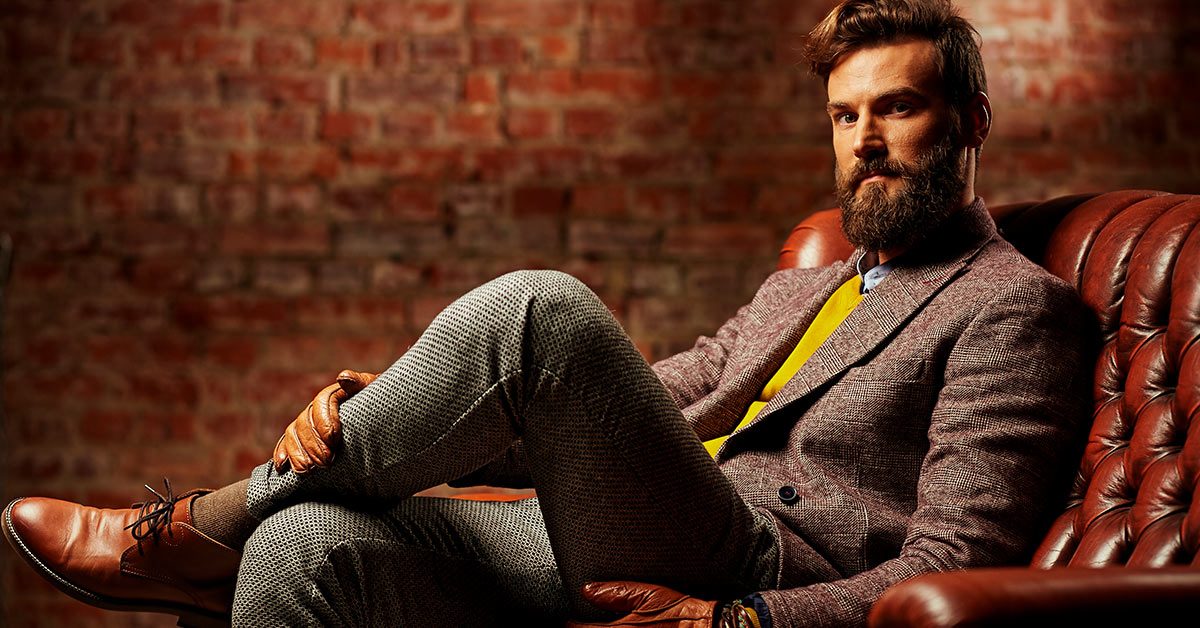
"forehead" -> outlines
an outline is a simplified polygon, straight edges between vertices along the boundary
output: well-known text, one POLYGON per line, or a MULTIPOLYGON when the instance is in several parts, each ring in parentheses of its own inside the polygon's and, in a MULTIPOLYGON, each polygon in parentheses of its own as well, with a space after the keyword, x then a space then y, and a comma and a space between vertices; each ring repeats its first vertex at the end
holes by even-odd
POLYGON ((937 51, 931 41, 913 39, 858 49, 844 56, 831 71, 827 87, 829 102, 854 102, 869 99, 874 95, 891 92, 899 88, 909 88, 932 98, 941 97, 941 80, 937 65, 937 51))

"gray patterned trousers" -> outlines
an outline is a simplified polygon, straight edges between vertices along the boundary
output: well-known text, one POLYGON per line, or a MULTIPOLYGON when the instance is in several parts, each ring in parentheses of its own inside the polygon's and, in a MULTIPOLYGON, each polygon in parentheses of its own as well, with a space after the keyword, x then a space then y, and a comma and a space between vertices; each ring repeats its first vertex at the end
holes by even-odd
POLYGON ((688 427, 669 394, 600 299, 574 278, 561 273, 524 271, 506 275, 468 293, 441 312, 415 344, 371 385, 341 406, 344 447, 332 465, 306 474, 276 473, 268 462, 253 472, 247 501, 252 513, 263 521, 245 547, 234 605, 235 626, 360 625, 470 626, 520 622, 553 624, 567 617, 604 617, 579 595, 580 586, 588 581, 624 579, 664 584, 696 595, 727 598, 775 586, 779 552, 772 522, 746 505, 688 427), (518 439, 523 447, 524 474, 537 490, 539 499, 502 503, 411 497, 417 491, 465 476, 507 453, 518 439))

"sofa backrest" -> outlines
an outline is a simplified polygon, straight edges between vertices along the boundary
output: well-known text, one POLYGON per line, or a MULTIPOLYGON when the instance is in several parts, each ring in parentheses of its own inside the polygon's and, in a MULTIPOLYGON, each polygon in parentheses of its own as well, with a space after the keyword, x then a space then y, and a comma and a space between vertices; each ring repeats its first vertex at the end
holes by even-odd
MULTIPOLYGON (((1093 423, 1069 500, 1033 556, 1033 567, 1129 565, 1133 566, 1200 565, 1200 498, 1195 497, 1200 479, 1200 196, 1128 190, 1101 194, 1066 196, 1042 202, 1002 205, 990 209, 1003 235, 1028 257, 1072 285, 1095 314, 1103 342, 1095 369, 1093 423)), ((779 268, 818 266, 847 257, 852 249, 838 231, 838 209, 817 212, 795 228, 780 253, 779 268)))

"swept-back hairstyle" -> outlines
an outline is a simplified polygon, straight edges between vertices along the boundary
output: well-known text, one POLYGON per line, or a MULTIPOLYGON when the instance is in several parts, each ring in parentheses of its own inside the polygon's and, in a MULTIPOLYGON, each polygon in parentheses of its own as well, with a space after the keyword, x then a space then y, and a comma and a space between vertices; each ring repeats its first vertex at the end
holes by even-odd
POLYGON ((937 52, 937 63, 947 101, 957 114, 979 92, 987 92, 986 76, 980 52, 980 37, 975 28, 961 16, 949 0, 845 0, 839 4, 810 32, 805 45, 805 54, 812 72, 827 84, 832 69, 845 55, 859 49, 911 38, 930 40, 937 52))

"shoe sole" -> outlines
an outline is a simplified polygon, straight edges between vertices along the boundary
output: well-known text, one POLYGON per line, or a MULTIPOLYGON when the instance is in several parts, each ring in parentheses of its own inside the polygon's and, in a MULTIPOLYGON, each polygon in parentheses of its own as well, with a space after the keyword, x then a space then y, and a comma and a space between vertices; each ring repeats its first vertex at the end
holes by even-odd
POLYGON ((195 608, 160 602, 137 600, 124 600, 92 593, 72 583, 44 564, 26 545, 13 528, 11 513, 13 507, 24 498, 19 498, 12 501, 3 511, 3 533, 7 541, 27 564, 58 589, 69 596, 84 603, 107 610, 134 612, 155 612, 179 616, 178 625, 185 628, 207 628, 226 627, 230 625, 230 617, 195 608))

